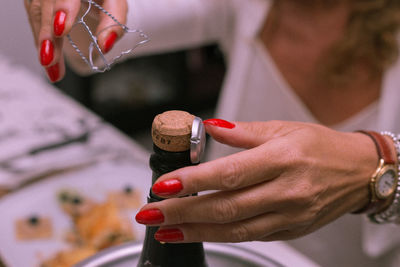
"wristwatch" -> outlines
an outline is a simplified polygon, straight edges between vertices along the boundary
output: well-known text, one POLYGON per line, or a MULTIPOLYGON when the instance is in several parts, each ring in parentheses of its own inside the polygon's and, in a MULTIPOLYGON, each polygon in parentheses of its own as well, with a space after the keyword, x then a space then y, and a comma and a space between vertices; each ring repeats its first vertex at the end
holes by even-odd
POLYGON ((359 132, 368 135, 374 142, 378 153, 379 159, 378 167, 370 179, 369 186, 370 196, 369 203, 365 207, 353 213, 364 213, 371 214, 376 213, 388 206, 393 199, 396 190, 398 177, 398 173, 396 159, 396 155, 392 151, 390 142, 382 135, 373 131, 357 131, 359 132))

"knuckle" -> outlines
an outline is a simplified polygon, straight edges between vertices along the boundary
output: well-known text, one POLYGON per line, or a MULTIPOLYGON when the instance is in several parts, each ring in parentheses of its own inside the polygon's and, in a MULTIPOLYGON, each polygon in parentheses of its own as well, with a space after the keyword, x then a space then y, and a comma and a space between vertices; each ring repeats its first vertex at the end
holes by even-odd
POLYGON ((38 22, 40 21, 42 12, 41 11, 41 7, 39 2, 35 1, 33 1, 30 6, 28 10, 28 14, 31 19, 38 22))
POLYGON ((265 122, 242 122, 242 127, 248 132, 252 133, 252 135, 257 136, 263 136, 266 134, 265 131, 265 122))
POLYGON ((251 239, 251 233, 247 226, 243 224, 237 224, 230 232, 230 240, 232 240, 232 242, 241 242, 250 241, 251 239))
POLYGON ((222 198, 216 201, 215 200, 214 206, 211 213, 212 218, 218 223, 223 223, 230 222, 235 218, 236 218, 238 214, 238 210, 236 206, 232 200, 230 199, 224 199, 222 198))
POLYGON ((242 174, 241 176, 242 170, 242 163, 240 163, 234 160, 231 160, 229 164, 227 164, 224 170, 219 177, 220 185, 221 190, 230 190, 235 189, 241 186, 242 182, 242 174))
POLYGON ((316 193, 311 184, 306 182, 302 182, 304 183, 297 184, 295 188, 287 191, 289 192, 286 196, 287 200, 291 202, 291 208, 296 210, 295 212, 297 215, 292 218, 293 223, 299 226, 307 226, 313 224, 320 216, 323 210, 323 206, 318 193, 316 193))
POLYGON ((185 218, 184 213, 179 210, 180 209, 175 209, 174 216, 175 225, 176 224, 181 224, 185 222, 185 218))
POLYGON ((296 129, 297 136, 307 136, 307 139, 303 138, 302 142, 298 142, 299 138, 292 138, 292 136, 282 136, 279 138, 275 139, 273 143, 275 148, 274 152, 280 157, 276 157, 284 167, 297 167, 301 164, 308 164, 312 163, 312 153, 315 152, 309 148, 318 144, 321 134, 315 130, 315 127, 304 127, 306 128, 296 129))
POLYGON ((305 203, 306 207, 306 211, 304 214, 303 218, 303 222, 305 226, 310 226, 314 224, 321 216, 324 212, 324 208, 322 204, 318 199, 318 197, 312 196, 313 197, 309 197, 305 203))
POLYGON ((307 158, 307 156, 302 146, 297 144, 290 143, 289 141, 285 141, 280 150, 281 158, 285 160, 283 161, 285 165, 291 168, 299 168, 300 166, 304 166, 304 164, 307 158))
POLYGON ((297 183, 292 187, 290 188, 286 191, 286 199, 292 203, 293 203, 298 207, 308 207, 312 199, 311 192, 312 187, 309 183, 302 181, 297 183))
POLYGON ((186 212, 178 205, 173 205, 176 203, 176 199, 170 199, 170 204, 168 210, 169 216, 169 223, 178 224, 180 224, 185 223, 187 218, 186 217, 188 214, 188 212, 186 212))

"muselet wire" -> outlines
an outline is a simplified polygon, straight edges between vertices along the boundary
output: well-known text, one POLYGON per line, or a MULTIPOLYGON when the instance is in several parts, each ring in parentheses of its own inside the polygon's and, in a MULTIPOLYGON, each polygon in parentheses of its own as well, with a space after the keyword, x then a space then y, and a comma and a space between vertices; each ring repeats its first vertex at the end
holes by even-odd
POLYGON ((81 2, 89 4, 85 13, 77 20, 73 26, 73 28, 81 24, 88 34, 91 41, 88 48, 89 52, 89 59, 84 55, 81 50, 73 40, 70 34, 67 35, 68 40, 71 45, 79 55, 82 59, 90 68, 93 72, 102 73, 111 69, 112 65, 114 65, 119 59, 125 55, 132 53, 137 47, 146 43, 150 40, 148 37, 142 30, 138 29, 130 29, 125 25, 121 23, 110 13, 101 6, 92 0, 81 0, 81 2), (125 34, 138 34, 140 38, 140 41, 136 42, 130 49, 119 52, 121 53, 110 60, 107 60, 100 48, 97 41, 97 36, 93 34, 90 28, 85 21, 85 18, 89 13, 93 7, 97 9, 105 14, 116 23, 107 27, 101 30, 98 34, 99 35, 104 31, 111 27, 121 27, 125 34), (95 65, 93 59, 93 52, 96 50, 104 65, 101 67, 95 65))

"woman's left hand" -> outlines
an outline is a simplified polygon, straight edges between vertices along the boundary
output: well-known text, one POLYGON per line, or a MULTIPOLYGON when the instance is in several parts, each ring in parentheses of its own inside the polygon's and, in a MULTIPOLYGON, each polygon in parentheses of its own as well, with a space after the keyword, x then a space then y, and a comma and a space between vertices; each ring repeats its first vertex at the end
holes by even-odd
POLYGON ((218 141, 231 146, 246 148, 247 150, 222 158, 195 166, 183 168, 161 176, 153 186, 153 193, 169 199, 145 205, 136 216, 137 222, 148 225, 161 226, 155 236, 157 240, 167 242, 198 242, 202 241, 221 242, 238 242, 255 240, 264 241, 293 239, 310 233, 325 225, 346 213, 359 209, 368 202, 368 184, 370 175, 374 172, 378 159, 374 144, 370 138, 360 133, 348 133, 338 132, 319 125, 294 122, 273 121, 269 122, 237 122, 233 124, 222 120, 209 120, 205 122, 207 132, 218 141), (197 196, 177 198, 208 190, 215 191, 197 196))
MULTIPOLYGON (((88 3, 82 4, 80 0, 24 0, 25 7, 37 49, 39 62, 45 68, 48 77, 51 82, 56 82, 61 80, 65 74, 65 66, 63 53, 66 52, 69 63, 83 73, 89 73, 90 69, 81 57, 71 45, 64 47, 64 37, 68 34, 72 34, 74 40, 76 44, 80 49, 82 54, 88 58, 89 46, 92 41, 88 36, 88 31, 84 30, 83 26, 76 26, 77 30, 71 33, 71 29, 76 25, 77 19, 87 12, 89 7, 88 3)), ((92 26, 91 30, 97 37, 97 42, 102 52, 106 53, 110 51, 115 43, 124 33, 123 29, 119 26, 115 26, 115 22, 102 12, 90 5, 91 9, 85 21, 92 26)), ((112 14, 120 23, 125 24, 127 17, 128 4, 126 0, 96 0, 95 2, 112 14)))

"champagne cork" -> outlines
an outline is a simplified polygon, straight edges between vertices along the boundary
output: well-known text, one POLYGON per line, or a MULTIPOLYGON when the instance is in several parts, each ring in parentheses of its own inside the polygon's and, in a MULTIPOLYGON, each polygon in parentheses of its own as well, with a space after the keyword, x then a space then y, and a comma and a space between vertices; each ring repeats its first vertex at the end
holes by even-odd
POLYGON ((180 152, 185 151, 190 149, 190 143, 191 133, 193 121, 195 117, 188 112, 176 110, 171 110, 158 115, 154 118, 152 126, 152 135, 153 143, 158 147, 163 150, 171 152, 180 152))

